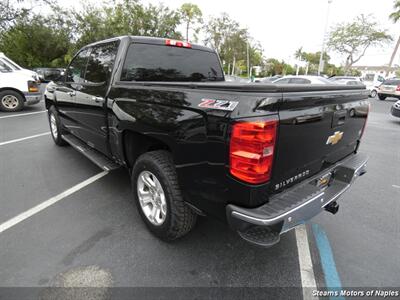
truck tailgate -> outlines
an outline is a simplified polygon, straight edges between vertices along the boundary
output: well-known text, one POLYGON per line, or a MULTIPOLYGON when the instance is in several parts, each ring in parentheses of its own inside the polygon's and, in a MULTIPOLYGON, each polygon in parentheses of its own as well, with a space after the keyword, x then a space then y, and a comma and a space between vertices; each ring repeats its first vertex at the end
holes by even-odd
POLYGON ((302 92, 283 92, 283 97, 279 107, 279 120, 278 142, 276 147, 271 186, 275 192, 301 181, 306 178, 323 170, 352 153, 356 150, 363 131, 368 113, 369 105, 367 99, 369 94, 364 90, 343 91, 335 90, 336 91, 302 92))

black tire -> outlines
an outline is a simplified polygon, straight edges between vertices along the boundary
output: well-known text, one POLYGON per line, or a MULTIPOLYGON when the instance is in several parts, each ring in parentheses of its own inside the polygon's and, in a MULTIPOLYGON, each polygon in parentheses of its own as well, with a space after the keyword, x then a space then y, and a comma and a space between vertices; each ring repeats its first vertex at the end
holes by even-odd
POLYGON ((383 100, 382 101, 386 99, 387 97, 387 96, 379 94, 378 95, 379 100, 383 100))
POLYGON ((61 135, 65 133, 65 130, 64 130, 57 111, 54 106, 50 106, 48 110, 48 117, 51 135, 56 145, 61 146, 65 146, 69 144, 66 141, 62 139, 61 135), (54 116, 56 128, 57 128, 57 133, 54 132, 52 128, 52 117, 54 116))
POLYGON ((376 90, 372 90, 370 94, 370 95, 372 98, 376 98, 377 94, 377 91, 376 90))
POLYGON ((185 203, 182 197, 179 186, 176 172, 171 155, 168 151, 160 150, 145 153, 138 158, 133 168, 131 178, 132 190, 133 196, 139 212, 148 229, 157 237, 165 241, 172 241, 185 235, 192 230, 198 216, 185 203), (146 216, 140 204, 137 187, 138 185, 138 176, 144 171, 148 171, 155 175, 162 187, 166 201, 166 216, 164 222, 159 225, 154 225, 146 216))
POLYGON ((24 106, 24 97, 19 93, 15 91, 11 90, 5 90, 0 92, 0 110, 10 112, 14 112, 22 110, 24 106))

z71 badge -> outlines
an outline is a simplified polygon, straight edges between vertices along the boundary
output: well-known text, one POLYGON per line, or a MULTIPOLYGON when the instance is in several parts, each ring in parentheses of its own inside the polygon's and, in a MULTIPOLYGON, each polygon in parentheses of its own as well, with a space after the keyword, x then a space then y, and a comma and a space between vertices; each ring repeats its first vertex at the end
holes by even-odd
POLYGON ((201 99, 201 103, 197 106, 200 107, 214 109, 228 111, 233 111, 236 107, 238 104, 238 102, 236 101, 221 100, 213 99, 201 99))

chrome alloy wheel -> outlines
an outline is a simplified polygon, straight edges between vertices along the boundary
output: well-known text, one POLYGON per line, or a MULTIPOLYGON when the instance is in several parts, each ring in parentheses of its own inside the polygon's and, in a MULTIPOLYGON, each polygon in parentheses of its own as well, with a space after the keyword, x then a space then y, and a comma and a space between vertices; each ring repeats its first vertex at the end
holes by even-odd
POLYGON ((19 102, 18 98, 13 95, 5 95, 1 100, 2 103, 4 107, 6 107, 8 109, 14 109, 18 106, 19 102))
POLYGON ((139 200, 140 205, 143 212, 147 219, 154 225, 159 226, 163 224, 166 218, 167 207, 165 194, 162 187, 160 182, 154 174, 148 171, 142 171, 139 175, 137 181, 137 193, 139 200))
POLYGON ((55 140, 56 138, 57 140, 58 132, 57 126, 56 119, 53 113, 51 113, 50 116, 50 126, 52 134, 55 140))

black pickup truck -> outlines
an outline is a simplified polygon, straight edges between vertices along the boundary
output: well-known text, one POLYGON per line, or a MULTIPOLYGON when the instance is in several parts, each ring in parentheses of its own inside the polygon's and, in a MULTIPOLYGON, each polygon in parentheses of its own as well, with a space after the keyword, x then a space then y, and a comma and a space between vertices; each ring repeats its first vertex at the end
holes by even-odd
POLYGON ((48 85, 45 96, 52 136, 57 145, 71 145, 106 171, 124 166, 130 170, 133 197, 142 218, 152 233, 164 240, 173 240, 189 233, 199 215, 212 216, 224 221, 244 239, 254 244, 268 247, 280 241, 280 235, 325 210, 335 214, 338 209, 337 200, 352 184, 356 178, 366 172, 367 156, 357 152, 369 112, 368 93, 363 86, 323 85, 280 85, 256 83, 238 83, 226 82, 217 53, 209 48, 175 40, 145 37, 124 36, 95 43, 82 48, 72 60, 63 79, 48 85))

